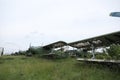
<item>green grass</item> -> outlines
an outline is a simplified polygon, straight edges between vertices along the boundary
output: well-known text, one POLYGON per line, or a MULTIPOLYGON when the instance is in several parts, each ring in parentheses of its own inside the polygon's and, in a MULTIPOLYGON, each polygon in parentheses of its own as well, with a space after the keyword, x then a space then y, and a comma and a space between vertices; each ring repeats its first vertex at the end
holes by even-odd
POLYGON ((68 58, 69 59, 54 60, 50 60, 38 58, 33 57, 17 56, 3 56, 1 57, 0 58, 0 80, 120 80, 120 72, 115 70, 111 70, 107 67, 101 66, 103 65, 93 64, 87 64, 79 62, 74 59, 68 58))

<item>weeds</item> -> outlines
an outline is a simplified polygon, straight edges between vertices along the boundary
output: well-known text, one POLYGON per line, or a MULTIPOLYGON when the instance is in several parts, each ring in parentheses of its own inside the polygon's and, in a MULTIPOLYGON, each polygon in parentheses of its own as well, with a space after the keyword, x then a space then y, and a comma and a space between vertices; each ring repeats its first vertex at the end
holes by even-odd
POLYGON ((119 73, 120 75, 120 72, 118 71, 109 70, 108 68, 98 64, 87 64, 82 62, 78 62, 74 59, 69 58, 65 59, 55 60, 56 61, 52 60, 39 58, 32 57, 18 56, 3 56, 1 57, 0 58, 0 62, 2 62, 2 64, 0 64, 0 80, 33 80, 119 80, 120 78, 119 73), (8 60, 10 59, 8 58, 14 58, 12 59, 8 60))

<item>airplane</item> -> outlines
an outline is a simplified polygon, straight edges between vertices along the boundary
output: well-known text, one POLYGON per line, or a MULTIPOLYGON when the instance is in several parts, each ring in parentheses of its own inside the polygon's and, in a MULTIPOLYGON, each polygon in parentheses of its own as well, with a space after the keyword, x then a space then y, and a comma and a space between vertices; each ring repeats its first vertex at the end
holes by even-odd
POLYGON ((58 41, 47 45, 43 46, 43 49, 48 50, 50 50, 52 52, 53 49, 56 48, 62 47, 65 46, 70 46, 74 48, 81 49, 88 51, 88 50, 92 50, 92 53, 93 57, 91 58, 95 58, 95 54, 94 56, 95 52, 95 49, 103 47, 107 47, 111 45, 112 44, 120 44, 120 31, 115 32, 111 33, 98 36, 86 39, 73 42, 69 43, 67 43, 63 41, 58 41))
POLYGON ((120 12, 112 12, 111 11, 110 16, 115 17, 120 17, 120 12))

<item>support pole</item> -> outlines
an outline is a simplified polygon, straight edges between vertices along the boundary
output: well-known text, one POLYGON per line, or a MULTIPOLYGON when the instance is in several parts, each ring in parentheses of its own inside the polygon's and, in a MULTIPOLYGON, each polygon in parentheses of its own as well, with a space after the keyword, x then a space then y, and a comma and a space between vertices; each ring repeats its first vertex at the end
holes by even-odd
POLYGON ((95 59, 95 48, 93 44, 91 45, 92 49, 92 56, 93 54, 92 59, 95 59))
POLYGON ((53 54, 54 50, 54 45, 51 50, 50 54, 53 54))

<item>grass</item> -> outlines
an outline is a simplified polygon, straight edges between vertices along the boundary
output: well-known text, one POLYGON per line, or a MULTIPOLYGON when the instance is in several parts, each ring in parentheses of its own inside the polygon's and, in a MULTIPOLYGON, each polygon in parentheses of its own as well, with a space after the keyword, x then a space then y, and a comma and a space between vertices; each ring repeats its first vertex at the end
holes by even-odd
POLYGON ((0 57, 0 80, 120 80, 120 71, 116 70, 112 70, 107 67, 97 64, 86 64, 81 62, 77 62, 75 59, 67 58, 69 59, 54 60, 50 60, 38 58, 33 57, 17 56, 4 56, 0 57))

